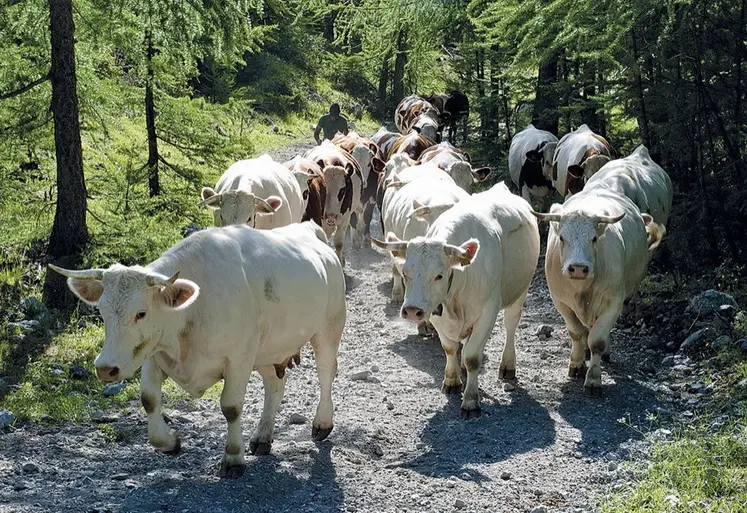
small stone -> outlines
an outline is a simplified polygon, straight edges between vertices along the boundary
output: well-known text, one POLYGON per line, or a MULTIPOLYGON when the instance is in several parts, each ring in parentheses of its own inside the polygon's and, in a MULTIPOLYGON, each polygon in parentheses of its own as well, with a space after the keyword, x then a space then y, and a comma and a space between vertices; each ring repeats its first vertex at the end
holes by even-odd
POLYGON ((43 422, 52 422, 54 419, 51 415, 47 414, 42 414, 40 418, 40 421, 43 422))
POLYGON ((106 397, 111 397, 117 395, 122 392, 125 388, 125 382, 110 384, 105 386, 103 389, 103 395, 106 397))
POLYGON ((32 462, 27 462, 22 465, 22 468, 23 472, 28 473, 35 473, 40 471, 40 469, 38 465, 32 462))
POLYGON ((506 392, 510 392, 514 391, 516 387, 512 384, 507 382, 503 384, 503 391, 506 392))
POLYGON ((467 481, 471 480, 472 478, 470 474, 466 472, 461 473, 459 477, 461 478, 460 479, 467 481))
POLYGON ((728 320, 730 320, 734 318, 737 312, 736 306, 729 304, 724 304, 719 306, 718 311, 717 311, 720 316, 728 320))
POLYGON ((7 410, 0 410, 0 429, 2 429, 12 425, 15 419, 14 415, 11 411, 7 410))
POLYGON ((684 352, 691 351, 695 350, 701 347, 705 343, 704 337, 709 330, 709 328, 704 328, 699 330, 698 330, 687 337, 680 347, 680 350, 684 352))
POLYGON ((425 449, 426 445, 424 444, 425 443, 420 442, 416 443, 416 449, 421 450, 425 449))
POLYGON ((718 337, 713 341, 711 345, 712 349, 717 351, 724 348, 729 346, 732 342, 732 338, 727 335, 723 335, 718 337))
POLYGON ((456 499, 454 503, 454 508, 458 509, 462 509, 466 507, 467 506, 466 502, 461 499, 456 499))
POLYGON ((85 329, 87 325, 86 321, 84 319, 80 319, 78 322, 78 328, 81 329, 85 329))
POLYGON ((379 367, 376 365, 372 365, 371 368, 371 372, 375 373, 378 372, 379 372, 379 367))
POLYGON ((536 335, 539 336, 544 334, 545 338, 549 338, 553 331, 553 327, 548 325, 543 324, 538 327, 536 331, 536 335))
POLYGON ((745 338, 737 340, 736 344, 742 351, 747 352, 747 339, 743 339, 745 338))
POLYGON ((95 411, 91 413, 91 419, 94 420, 101 420, 104 416, 105 415, 104 411, 100 410, 95 410, 95 411))
POLYGON ((87 369, 81 366, 75 365, 70 368, 69 374, 72 379, 80 380, 84 380, 89 377, 90 373, 87 369))
POLYGON ((56 368, 51 370, 51 374, 54 376, 60 376, 65 374, 64 370, 56 368))
POLYGON ((694 314, 700 317, 704 317, 711 316, 717 313, 725 306, 731 306, 737 309, 737 304, 733 296, 728 294, 711 289, 697 295, 692 300, 686 311, 689 313, 694 314))
POLYGON ((301 414, 297 413, 292 413, 290 416, 289 420, 289 424, 294 425, 300 425, 304 424, 308 422, 308 418, 301 414))
POLYGON ((372 376, 372 372, 369 370, 366 370, 358 372, 349 375, 349 379, 353 381, 366 381, 372 376))
POLYGON ((540 359, 545 360, 548 358, 549 358, 549 354, 547 351, 543 350, 542 350, 539 355, 540 359))
POLYGON ((668 503, 672 506, 676 506, 680 504, 680 500, 676 495, 670 494, 671 495, 667 495, 664 499, 664 501, 668 503))
POLYGON ((372 447, 372 452, 377 456, 383 456, 384 452, 382 448, 378 443, 374 443, 372 447))
POLYGON ((618 465, 616 462, 612 461, 608 463, 607 469, 608 471, 613 472, 617 470, 618 469, 618 465))
POLYGON ((20 482, 16 482, 13 486, 14 491, 21 491, 26 490, 31 488, 30 484, 24 481, 18 481, 20 482))
POLYGON ((531 509, 529 513, 547 513, 547 508, 544 506, 540 506, 537 506, 531 509))
POLYGON ((387 401, 386 405, 388 410, 392 411, 395 407, 394 404, 390 401, 387 401))
POLYGON ((126 473, 119 473, 111 476, 111 478, 112 480, 123 481, 129 477, 130 476, 126 473))
POLYGON ((500 475, 500 478, 503 480, 507 480, 511 479, 512 475, 511 472, 507 471, 502 471, 500 475))

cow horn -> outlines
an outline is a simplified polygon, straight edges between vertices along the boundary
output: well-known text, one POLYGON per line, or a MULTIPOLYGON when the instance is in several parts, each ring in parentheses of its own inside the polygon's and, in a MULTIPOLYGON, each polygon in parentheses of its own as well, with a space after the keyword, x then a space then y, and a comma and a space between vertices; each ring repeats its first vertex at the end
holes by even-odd
POLYGON ((383 249, 393 252, 405 252, 408 244, 407 241, 403 241, 399 240, 392 242, 388 242, 382 241, 372 238, 372 242, 377 246, 383 249))
POLYGON ((594 217, 596 222, 602 224, 613 224, 619 221, 625 217, 625 212, 624 212, 616 216, 606 216, 598 215, 594 217))
POLYGON ((104 271, 103 269, 74 270, 68 270, 57 266, 52 264, 48 264, 48 267, 58 273, 69 278, 80 279, 89 279, 102 280, 104 271))
POLYGON ((149 287, 160 286, 164 286, 171 285, 178 279, 179 275, 179 270, 174 275, 167 279, 164 279, 163 277, 155 275, 147 275, 146 279, 146 283, 149 287))
POLYGON ((540 221, 555 222, 561 222, 561 215, 559 214, 543 213, 539 213, 531 209, 531 213, 540 221))
POLYGON ((215 204, 215 202, 220 203, 222 199, 222 194, 216 194, 214 195, 209 197, 199 202, 198 206, 203 207, 215 204))

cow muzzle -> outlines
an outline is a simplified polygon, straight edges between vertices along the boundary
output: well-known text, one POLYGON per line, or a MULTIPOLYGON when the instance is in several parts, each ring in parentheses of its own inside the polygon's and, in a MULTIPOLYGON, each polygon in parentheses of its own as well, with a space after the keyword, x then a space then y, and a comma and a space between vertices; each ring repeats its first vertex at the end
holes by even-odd
POLYGON ((337 222, 338 216, 338 215, 333 213, 331 214, 326 214, 325 217, 325 221, 327 225, 331 226, 335 226, 337 222))
POLYGON ((119 381, 121 380, 119 367, 103 366, 105 367, 96 367, 97 376, 100 380, 105 382, 112 381, 119 381))
POLYGON ((568 277, 572 279, 586 279, 591 277, 590 269, 588 265, 580 263, 574 263, 566 266, 563 274, 568 277))
POLYGON ((425 318, 425 312, 422 308, 413 306, 403 306, 401 310, 401 314, 403 318, 407 321, 414 322, 422 322, 425 318))

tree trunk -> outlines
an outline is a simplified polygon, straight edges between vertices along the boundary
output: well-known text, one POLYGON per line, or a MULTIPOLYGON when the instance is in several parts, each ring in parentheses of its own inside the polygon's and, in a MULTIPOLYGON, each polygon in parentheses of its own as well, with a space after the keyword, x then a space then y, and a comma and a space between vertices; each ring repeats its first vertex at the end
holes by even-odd
POLYGON ((632 45, 632 50, 634 62, 635 84, 639 104, 638 115, 638 123, 644 145, 651 151, 653 145, 651 138, 648 115, 646 109, 642 76, 640 61, 640 57, 637 44, 636 31, 632 31, 631 37, 632 45))
MULTIPOLYGON (((52 110, 54 122, 54 131, 57 172, 57 198, 55 215, 47 253, 52 262, 71 267, 79 263, 81 254, 89 239, 86 221, 87 204, 79 120, 74 44, 74 25, 71 0, 49 0, 51 43, 51 60, 52 110)), ((73 295, 67 293, 65 278, 52 271, 47 271, 43 293, 45 299, 50 306, 64 308, 75 303, 73 295)))
POLYGON ((390 72, 389 69, 389 65, 390 55, 386 55, 381 66, 379 75, 378 90, 379 104, 383 110, 387 104, 387 85, 389 81, 390 72))
POLYGON ((399 31, 397 42, 397 51, 395 61, 393 84, 393 103, 398 104, 404 97, 404 83, 405 69, 407 61, 406 32, 404 28, 399 31))
POLYGON ((539 129, 546 130, 556 135, 558 134, 559 111, 558 113, 559 102, 558 93, 556 85, 558 72, 558 64, 559 56, 558 52, 555 52, 540 63, 539 67, 534 109, 533 118, 532 122, 539 129))
POLYGON ((155 110, 153 92, 154 73, 152 60, 155 53, 152 41, 152 36, 150 29, 146 29, 146 54, 147 72, 145 90, 145 100, 146 122, 148 145, 148 159, 147 163, 149 192, 150 197, 158 196, 160 194, 159 163, 158 143, 155 122, 155 110))

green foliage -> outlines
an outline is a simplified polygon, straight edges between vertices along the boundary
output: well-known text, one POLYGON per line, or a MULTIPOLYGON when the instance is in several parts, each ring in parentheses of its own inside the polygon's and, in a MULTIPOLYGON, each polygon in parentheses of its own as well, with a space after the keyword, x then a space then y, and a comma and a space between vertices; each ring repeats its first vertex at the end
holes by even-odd
POLYGON ((685 431, 674 443, 657 443, 649 468, 641 473, 633 485, 606 500, 601 510, 606 513, 681 512, 733 512, 744 511, 744 506, 747 502, 747 491, 743 485, 747 476, 747 430, 743 424, 735 423, 714 434, 702 428, 685 431))

